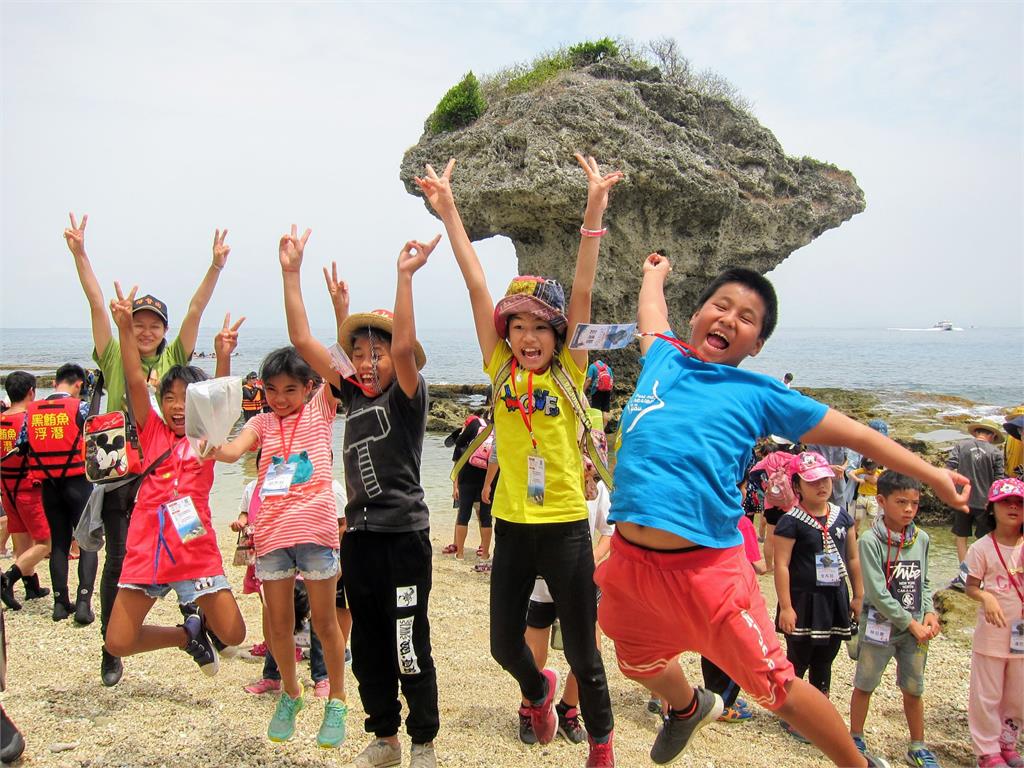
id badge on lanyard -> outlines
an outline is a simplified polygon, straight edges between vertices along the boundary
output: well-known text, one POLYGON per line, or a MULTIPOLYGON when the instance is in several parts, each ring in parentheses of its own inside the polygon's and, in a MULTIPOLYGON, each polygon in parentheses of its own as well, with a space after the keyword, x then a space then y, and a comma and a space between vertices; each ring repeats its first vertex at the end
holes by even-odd
POLYGON ((283 496, 289 493, 296 469, 294 464, 283 463, 269 466, 260 492, 261 499, 272 496, 283 496))
POLYGON ((867 612, 867 622, 864 638, 866 642, 876 645, 884 646, 889 644, 893 627, 892 623, 878 612, 874 607, 870 607, 867 612))
POLYGON ((827 552, 822 552, 815 555, 816 583, 817 586, 835 586, 839 584, 841 579, 840 575, 839 560, 827 552))
POLYGON ((1024 654, 1024 619, 1017 619, 1010 622, 1010 646, 1009 650, 1012 655, 1024 654))
POLYGON ((169 515, 182 543, 187 544, 191 541, 202 536, 206 535, 207 531, 199 517, 198 512, 190 496, 183 496, 167 502, 164 506, 165 511, 169 515))
POLYGON ((517 406, 530 437, 532 449, 527 458, 527 478, 526 499, 527 505, 543 506, 546 486, 545 467, 545 461, 539 452, 536 438, 532 428, 532 417, 534 412, 533 389, 533 371, 529 371, 527 391, 527 406, 523 407, 516 390, 516 382, 517 364, 513 359, 511 375, 512 386, 517 406))

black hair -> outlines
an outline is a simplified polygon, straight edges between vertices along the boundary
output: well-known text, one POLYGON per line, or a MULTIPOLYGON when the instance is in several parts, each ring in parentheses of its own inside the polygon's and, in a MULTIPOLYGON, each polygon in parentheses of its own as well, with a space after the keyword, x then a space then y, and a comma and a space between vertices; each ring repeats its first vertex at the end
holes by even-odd
POLYGON ((4 386, 11 400, 11 404, 22 401, 29 395, 30 391, 36 387, 36 378, 33 374, 23 371, 13 371, 6 377, 4 386))
POLYGON ((195 366, 187 366, 175 365, 162 377, 159 388, 159 398, 161 399, 169 392, 176 381, 180 381, 184 383, 186 387, 190 384, 206 380, 209 378, 205 371, 195 366))
POLYGON ((711 298, 718 289, 727 284, 737 283, 757 292, 766 307, 759 336, 762 341, 768 340, 776 326, 778 311, 778 302, 775 290, 771 282, 761 274, 753 270, 738 267, 728 269, 718 275, 704 290, 699 297, 696 306, 698 310, 711 298))
POLYGON ((86 380, 86 373, 83 367, 74 363, 65 363, 56 370, 55 377, 55 385, 64 384, 73 385, 80 381, 84 384, 86 380))
POLYGON ((922 487, 921 482, 914 478, 897 472, 893 470, 884 470, 875 483, 879 495, 888 496, 898 491, 905 490, 913 490, 920 491, 922 487))
POLYGON ((313 381, 317 378, 315 373, 306 361, 301 357, 292 345, 274 350, 267 355, 261 363, 260 378, 266 383, 272 378, 280 375, 284 375, 295 379, 305 384, 313 381))

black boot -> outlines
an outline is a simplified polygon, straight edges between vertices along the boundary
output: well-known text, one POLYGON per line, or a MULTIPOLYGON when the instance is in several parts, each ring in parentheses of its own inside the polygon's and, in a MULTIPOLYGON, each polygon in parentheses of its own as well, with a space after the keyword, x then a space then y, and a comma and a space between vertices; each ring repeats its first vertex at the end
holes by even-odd
POLYGON ((6 711, 0 705, 0 761, 5 765, 15 762, 22 754, 25 748, 25 742, 20 732, 7 715, 6 711))
POLYGON ((51 590, 40 585, 38 574, 31 575, 22 577, 22 581, 25 587, 26 599, 37 599, 51 595, 51 590))
POLYGON ((91 593, 80 593, 76 605, 74 616, 75 623, 83 626, 91 624, 95 620, 95 616, 91 606, 91 593))
POLYGON ((108 653, 105 648, 102 651, 101 674, 102 682, 104 686, 111 687, 117 684, 120 680, 123 674, 123 665, 121 659, 108 653))
POLYGON ((14 585, 16 582, 15 573, 20 578, 20 571, 17 565, 13 565, 7 572, 0 574, 0 599, 6 607, 14 611, 22 609, 21 603, 16 598, 14 592, 14 585))
POLYGON ((61 599, 59 594, 55 596, 55 600, 52 615, 53 622, 65 620, 70 616, 75 613, 75 606, 61 599))

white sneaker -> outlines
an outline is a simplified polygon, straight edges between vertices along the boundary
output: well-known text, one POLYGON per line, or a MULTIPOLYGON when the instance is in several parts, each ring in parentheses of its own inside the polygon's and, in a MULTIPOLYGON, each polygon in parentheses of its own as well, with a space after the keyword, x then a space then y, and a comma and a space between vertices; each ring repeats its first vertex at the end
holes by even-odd
POLYGON ((425 744, 413 744, 411 750, 411 759, 409 764, 409 768, 436 768, 437 764, 433 743, 425 744))
POLYGON ((383 739, 378 738, 371 742, 353 761, 352 768, 391 768, 400 764, 401 760, 401 744, 394 745, 383 739))

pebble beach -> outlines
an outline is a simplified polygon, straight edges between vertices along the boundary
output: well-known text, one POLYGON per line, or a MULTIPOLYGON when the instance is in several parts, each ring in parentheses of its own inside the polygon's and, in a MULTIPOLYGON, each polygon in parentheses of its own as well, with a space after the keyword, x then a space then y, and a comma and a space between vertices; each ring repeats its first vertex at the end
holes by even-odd
MULTIPOLYGON (((263 736, 275 703, 272 696, 247 695, 241 688, 260 677, 261 664, 232 649, 222 656, 218 675, 206 678, 185 653, 167 650, 125 659, 125 676, 117 687, 104 689, 99 680, 100 637, 97 624, 87 627, 51 620, 49 599, 28 602, 22 612, 5 612, 8 641, 8 688, 2 702, 25 736, 27 747, 21 765, 61 768, 170 766, 346 766, 367 742, 355 679, 347 667, 348 738, 339 750, 319 750, 314 739, 324 705, 312 695, 307 661, 298 668, 306 686, 306 709, 299 714, 296 738, 284 745, 273 744, 263 736)), ((561 768, 585 763, 586 745, 572 746, 559 737, 549 745, 527 747, 516 738, 518 690, 513 680, 491 659, 488 648, 488 575, 473 572, 476 529, 472 527, 464 563, 439 553, 451 539, 451 526, 435 525, 432 531, 435 556, 430 621, 440 700, 441 730, 436 742, 439 765, 448 768, 561 768)), ((950 630, 931 642, 925 693, 927 739, 944 767, 972 765, 966 715, 970 657, 970 630, 950 630)), ((830 764, 812 747, 799 744, 781 730, 775 717, 753 704, 754 718, 744 723, 715 723, 701 732, 676 765, 709 768, 720 766, 825 766, 830 764)), ((618 765, 629 768, 653 765, 647 756, 659 723, 646 709, 647 692, 622 676, 615 665, 612 644, 605 638, 603 651, 616 720, 615 749, 618 765)), ((906 750, 907 732, 892 667, 873 698, 866 731, 869 748, 897 764, 906 750)), ((249 628, 244 649, 261 640, 259 598, 239 593, 244 569, 225 566, 249 628)), ((842 650, 834 666, 832 699, 846 718, 854 665, 842 650)), ((181 620, 172 596, 156 604, 149 621, 171 624, 181 620)), ((232 536, 224 524, 218 532, 226 564, 231 562, 232 536)), ((682 662, 692 681, 700 680, 699 657, 686 655, 682 662)), ((759 579, 769 607, 776 602, 770 574, 759 579)), ((564 677, 569 670, 561 653, 553 650, 549 663, 564 677)), ((402 732, 406 761, 409 742, 402 732)))

